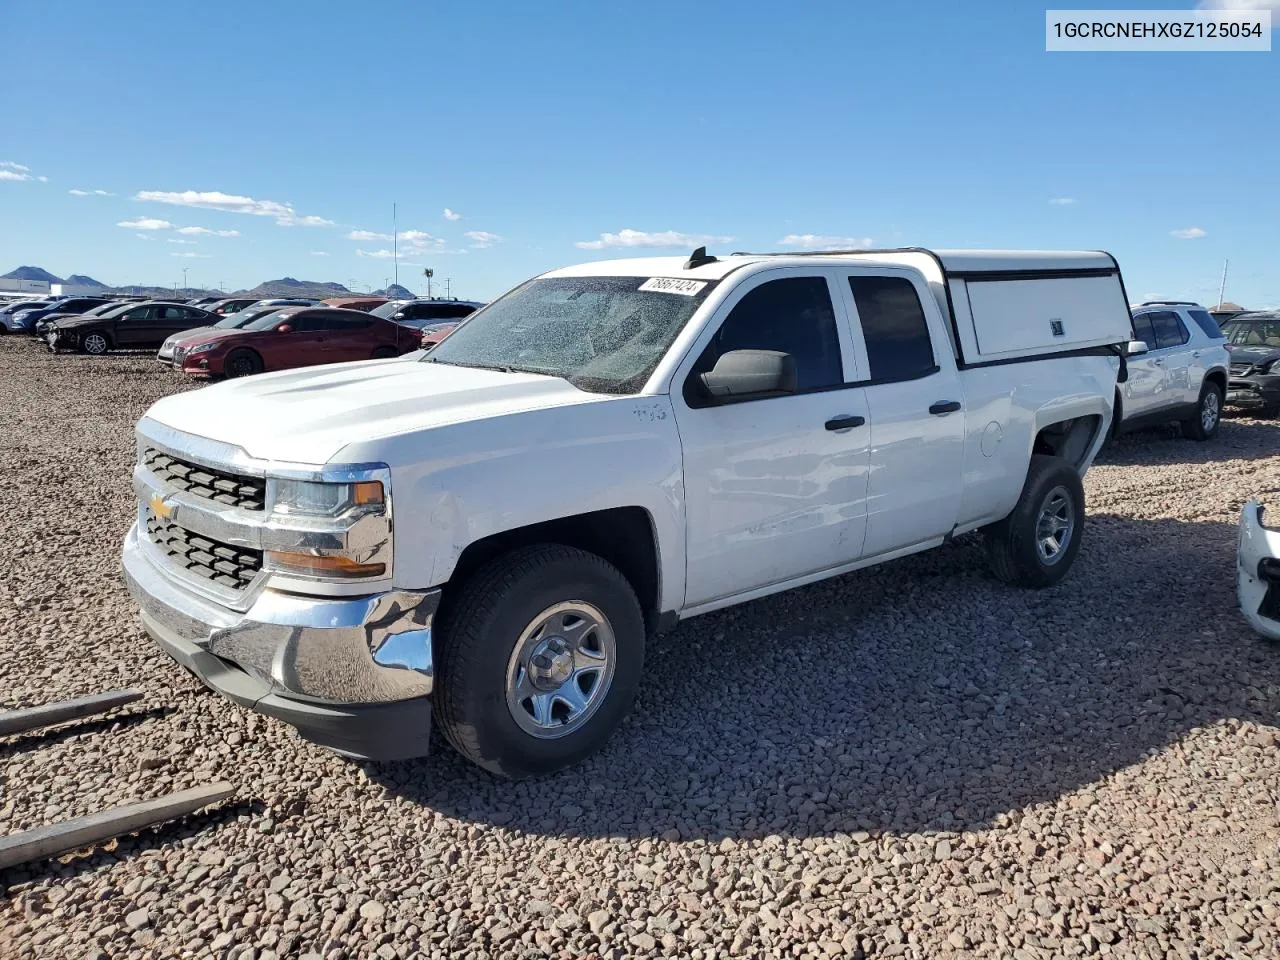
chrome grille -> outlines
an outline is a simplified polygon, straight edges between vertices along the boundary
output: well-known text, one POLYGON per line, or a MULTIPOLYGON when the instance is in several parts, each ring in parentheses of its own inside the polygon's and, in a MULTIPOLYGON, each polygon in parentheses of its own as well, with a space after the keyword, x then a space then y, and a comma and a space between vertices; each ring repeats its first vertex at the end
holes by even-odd
POLYGON ((143 463, 148 470, 173 487, 201 498, 248 510, 260 511, 265 508, 265 479, 227 473, 182 460, 153 448, 147 448, 143 455, 143 463))
POLYGON ((244 589, 262 569, 263 551, 232 546, 201 536, 160 518, 148 509, 146 513, 146 533, 149 540, 165 555, 169 562, 187 572, 225 587, 244 589))

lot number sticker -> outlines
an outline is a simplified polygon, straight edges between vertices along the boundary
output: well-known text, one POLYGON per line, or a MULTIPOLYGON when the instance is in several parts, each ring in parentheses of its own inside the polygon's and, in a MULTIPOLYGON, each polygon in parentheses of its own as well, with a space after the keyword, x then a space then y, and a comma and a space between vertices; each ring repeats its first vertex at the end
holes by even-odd
POLYGON ((693 296, 700 292, 705 285, 706 281, 670 278, 650 278, 639 286, 638 291, 662 292, 684 296, 693 296))

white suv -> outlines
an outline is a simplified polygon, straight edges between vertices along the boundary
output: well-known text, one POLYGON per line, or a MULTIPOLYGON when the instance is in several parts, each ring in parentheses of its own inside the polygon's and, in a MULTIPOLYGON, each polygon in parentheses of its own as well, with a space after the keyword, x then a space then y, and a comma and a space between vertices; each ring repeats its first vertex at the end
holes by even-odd
POLYGON ((1127 380, 1117 385, 1114 427, 1116 433, 1179 420, 1184 436, 1198 440, 1209 440, 1218 430, 1226 387, 1229 358, 1224 336, 1211 314, 1199 304, 1182 301, 1150 301, 1131 308, 1135 340, 1128 345, 1127 380))

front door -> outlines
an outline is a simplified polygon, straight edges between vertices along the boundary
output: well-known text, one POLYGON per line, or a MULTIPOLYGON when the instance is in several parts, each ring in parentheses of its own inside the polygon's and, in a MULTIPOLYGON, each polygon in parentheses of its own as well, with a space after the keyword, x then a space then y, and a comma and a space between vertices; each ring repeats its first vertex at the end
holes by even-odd
POLYGON ((159 307, 155 305, 144 305, 129 310, 117 319, 115 326, 115 345, 119 347, 132 348, 148 342, 155 335, 156 315, 159 307))
POLYGON ((683 449, 687 539, 686 606, 696 606, 824 571, 859 559, 865 528, 868 454, 867 407, 863 388, 847 385, 856 379, 840 297, 832 295, 833 274, 825 270, 786 268, 763 272, 747 281, 724 302, 690 355, 697 359, 679 369, 671 389, 683 449), (796 364, 796 393, 718 402, 705 393, 700 378, 725 352, 751 349, 788 353, 796 364))
POLYGON ((943 321, 932 296, 906 271, 841 270, 851 308, 854 349, 859 352, 859 364, 870 373, 866 391, 869 409, 870 471, 864 556, 873 557, 920 544, 950 534, 958 520, 963 483, 965 416, 961 387, 943 321))

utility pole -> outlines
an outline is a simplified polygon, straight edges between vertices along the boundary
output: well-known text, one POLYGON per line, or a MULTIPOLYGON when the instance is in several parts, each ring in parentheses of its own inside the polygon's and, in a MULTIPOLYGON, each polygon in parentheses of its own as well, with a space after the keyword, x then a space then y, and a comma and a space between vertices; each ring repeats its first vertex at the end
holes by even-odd
POLYGON ((396 211, 396 205, 393 201, 393 254, 395 281, 398 286, 398 231, 396 211))
POLYGON ((1224 259, 1224 264, 1220 288, 1220 294, 1218 304, 1218 309, 1221 310, 1224 301, 1225 291, 1225 286, 1227 275, 1227 271, 1229 263, 1229 259, 1224 259))
POLYGON ((186 290, 187 288, 187 277, 189 268, 184 266, 183 271, 183 289, 186 290))
POLYGON ((445 278, 446 290, 446 298, 451 298, 451 278, 445 278))

